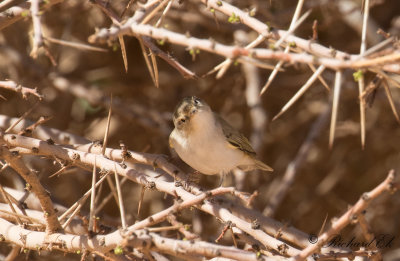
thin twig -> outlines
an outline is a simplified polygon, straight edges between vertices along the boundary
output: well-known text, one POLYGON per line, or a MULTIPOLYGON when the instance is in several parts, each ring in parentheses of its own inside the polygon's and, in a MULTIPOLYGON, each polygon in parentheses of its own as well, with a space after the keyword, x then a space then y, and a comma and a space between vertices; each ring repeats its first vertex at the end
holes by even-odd
POLYGON ((316 71, 314 73, 308 80, 299 90, 282 108, 279 113, 274 116, 272 120, 274 121, 275 120, 278 118, 292 106, 308 89, 317 79, 320 74, 325 70, 325 66, 321 65, 320 65, 316 71))
POLYGON ((125 210, 122 196, 121 187, 121 186, 116 168, 115 166, 115 170, 114 173, 117 190, 118 196, 118 205, 120 210, 120 214, 121 218, 122 228, 125 229, 127 225, 126 224, 125 210))
POLYGON ((282 36, 279 39, 274 45, 275 45, 275 48, 279 48, 279 47, 286 39, 289 35, 293 34, 293 33, 304 21, 309 15, 311 12, 311 10, 309 10, 305 13, 298 19, 298 17, 301 11, 302 6, 304 2, 304 0, 303 0, 298 1, 298 2, 294 16, 288 31, 282 36))
POLYGON ((392 110, 394 116, 397 122, 400 124, 400 118, 398 114, 397 110, 395 106, 389 86, 389 85, 386 79, 383 79, 383 84, 385 91, 387 97, 392 110))
POLYGON ((153 68, 155 83, 155 85, 158 89, 159 87, 159 74, 157 62, 155 54, 153 53, 151 49, 149 49, 149 56, 150 56, 153 68))
POLYGON ((120 16, 122 18, 123 18, 128 9, 129 9, 135 0, 129 0, 128 4, 126 5, 123 11, 120 16))
MULTIPOLYGON (((18 132, 18 135, 29 136, 31 136, 35 129, 39 126, 43 124, 52 119, 52 117, 41 116, 36 122, 29 126, 18 132)), ((24 115, 24 119, 26 116, 27 115, 24 115)))
POLYGON ((168 4, 171 0, 161 0, 161 3, 148 14, 141 22, 141 24, 147 24, 158 12, 168 4))
MULTIPOLYGON (((97 206, 94 214, 95 214, 96 217, 98 214, 105 206, 110 200, 113 196, 114 198, 114 194, 112 192, 100 201, 102 202, 97 206)), ((120 184, 121 188, 123 184, 126 184, 124 183, 128 180, 125 176, 121 181, 120 184)))
POLYGON ((10 212, 5 206, 9 207, 9 205, 4 204, 0 203, 0 217, 9 220, 13 220, 18 218, 25 221, 25 223, 20 223, 23 225, 28 225, 27 222, 33 224, 42 226, 44 230, 46 225, 42 218, 43 214, 42 212, 38 211, 36 211, 38 215, 36 217, 28 216, 35 210, 30 210, 26 211, 26 215, 17 213, 15 213, 12 211, 10 212), (6 209, 8 210, 3 210, 6 209))
POLYGON ((89 224, 89 231, 91 231, 95 233, 94 219, 95 217, 93 213, 94 213, 95 209, 95 204, 96 190, 95 192, 96 186, 96 166, 97 166, 96 162, 97 156, 96 158, 95 156, 94 161, 92 176, 92 181, 91 198, 90 205, 89 224))
MULTIPOLYGON (((218 70, 216 77, 218 79, 222 78, 222 77, 228 69, 231 64, 233 63, 233 59, 232 58, 228 58, 223 62, 215 67, 213 67, 215 68, 206 74, 207 75, 213 73, 218 70)), ((248 50, 254 48, 266 40, 265 36, 261 35, 259 35, 255 40, 245 46, 244 48, 248 50)))
POLYGON ((337 118, 338 107, 342 82, 341 80, 342 72, 338 70, 337 72, 336 70, 334 89, 332 105, 332 113, 330 127, 329 143, 329 147, 332 148, 334 140, 337 118))
POLYGON ((166 15, 170 9, 172 5, 173 1, 171 0, 170 0, 164 10, 162 14, 159 19, 155 25, 155 27, 159 27, 161 24, 163 19, 166 15))
POLYGON ((193 234, 195 233, 189 231, 190 226, 189 225, 185 225, 177 220, 176 216, 173 214, 169 214, 167 217, 168 222, 172 224, 173 226, 177 226, 180 233, 182 233, 186 239, 191 240, 198 238, 200 237, 196 234, 193 234))
POLYGON ((107 52, 108 52, 108 50, 103 48, 93 46, 82 43, 72 42, 54 38, 48 36, 44 36, 46 37, 43 37, 45 41, 47 41, 51 43, 58 44, 64 46, 70 47, 85 51, 107 52))
POLYGON ((9 133, 18 123, 24 119, 36 108, 39 103, 40 102, 37 102, 27 111, 16 121, 10 126, 6 129, 5 133, 9 133))
MULTIPOLYGON (((91 194, 92 190, 92 188, 91 188, 77 201, 66 211, 59 217, 60 222, 61 221, 64 219, 69 215, 71 216, 63 223, 63 228, 66 229, 66 228, 70 223, 75 216, 80 210, 83 206, 87 199, 91 194)), ((96 188, 101 185, 104 180, 108 175, 109 174, 105 174, 103 177, 98 180, 95 186, 95 188, 96 188)))
POLYGON ((218 243, 219 243, 219 242, 224 236, 229 229, 231 225, 232 224, 226 224, 222 230, 220 234, 216 240, 215 238, 215 242, 218 243))
POLYGON ((154 73, 153 68, 154 68, 149 58, 147 53, 146 48, 144 45, 143 41, 139 36, 138 41, 139 41, 142 52, 142 54, 145 60, 146 64, 147 67, 154 84, 158 89, 158 84, 157 86, 158 81, 155 77, 155 71, 154 73))
MULTIPOLYGON (((297 4, 296 9, 293 16, 292 21, 290 24, 289 29, 275 44, 276 49, 277 48, 285 41, 288 36, 292 34, 303 21, 307 18, 311 11, 311 10, 307 11, 299 20, 299 17, 305 0, 301 0, 297 2, 297 4)), ((267 81, 262 88, 260 94, 261 95, 266 92, 268 88, 271 84, 275 77, 278 73, 279 69, 283 66, 283 61, 279 61, 276 65, 274 69, 269 76, 267 81)), ((289 53, 290 48, 290 44, 285 47, 284 53, 289 53)))
POLYGON ((166 219, 169 214, 173 214, 186 208, 198 205, 206 199, 212 197, 223 194, 230 193, 234 192, 235 188, 231 187, 219 187, 196 196, 189 200, 185 200, 184 202, 180 203, 176 203, 172 206, 161 211, 143 220, 136 223, 128 228, 128 230, 133 231, 145 228, 161 222, 166 219))
POLYGON ((146 188, 144 187, 146 186, 142 186, 141 188, 139 200, 138 205, 137 214, 137 218, 141 217, 140 216, 140 213, 142 206, 143 201, 146 188))
POLYGON ((108 115, 107 119, 107 123, 105 132, 103 140, 102 150, 102 154, 104 157, 108 141, 108 137, 109 133, 111 120, 112 110, 112 106, 113 97, 111 93, 108 115))
POLYGON ((196 79, 197 75, 188 69, 178 62, 175 58, 170 55, 166 53, 155 45, 151 40, 151 38, 147 37, 142 37, 143 44, 147 47, 152 50, 152 53, 158 56, 165 61, 175 68, 184 78, 189 79, 196 79))
POLYGON ((68 168, 72 166, 66 165, 68 166, 64 166, 54 173, 49 176, 49 178, 51 178, 57 176, 57 177, 68 168))
POLYGON ((0 81, 0 88, 4 88, 21 94, 24 99, 26 99, 28 94, 33 95, 39 98, 40 101, 43 97, 44 96, 40 94, 36 88, 32 89, 27 87, 22 86, 18 84, 13 81, 0 81))
MULTIPOLYGON (((360 111, 360 116, 361 138, 361 145, 363 150, 365 146, 365 137, 366 133, 365 126, 365 103, 362 102, 361 97, 362 93, 364 92, 365 84, 365 80, 364 75, 361 75, 361 76, 358 82, 359 87, 360 103, 359 101, 360 111)), ((365 52, 366 48, 366 39, 368 23, 369 9, 369 0, 365 0, 365 2, 363 12, 363 24, 361 40, 360 52, 360 56, 363 56, 365 52)))
MULTIPOLYGON (((14 214, 18 214, 17 213, 11 201, 10 200, 8 193, 4 190, 3 186, 0 183, 0 191, 4 199, 7 203, 14 214)), ((22 220, 16 215, 15 217, 18 224, 21 225, 23 224, 22 220)))

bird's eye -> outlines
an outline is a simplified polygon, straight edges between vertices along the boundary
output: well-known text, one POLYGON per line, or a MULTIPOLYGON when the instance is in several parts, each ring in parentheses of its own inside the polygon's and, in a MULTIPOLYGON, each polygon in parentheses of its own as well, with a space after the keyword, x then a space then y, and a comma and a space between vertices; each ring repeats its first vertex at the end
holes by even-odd
POLYGON ((183 118, 181 118, 179 122, 180 124, 185 123, 186 120, 183 118))

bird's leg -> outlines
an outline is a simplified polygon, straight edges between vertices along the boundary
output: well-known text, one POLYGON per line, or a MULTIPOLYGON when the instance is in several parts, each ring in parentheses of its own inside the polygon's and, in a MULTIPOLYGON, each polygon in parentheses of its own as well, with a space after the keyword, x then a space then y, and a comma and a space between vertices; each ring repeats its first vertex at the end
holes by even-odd
POLYGON ((187 189, 188 189, 190 185, 194 183, 195 184, 199 184, 200 180, 200 176, 201 172, 194 170, 194 172, 189 172, 188 175, 187 174, 184 180, 183 179, 184 184, 184 188, 187 189))
POLYGON ((223 171, 220 175, 220 182, 218 187, 222 187, 224 179, 225 179, 226 175, 225 171, 224 173, 223 171))

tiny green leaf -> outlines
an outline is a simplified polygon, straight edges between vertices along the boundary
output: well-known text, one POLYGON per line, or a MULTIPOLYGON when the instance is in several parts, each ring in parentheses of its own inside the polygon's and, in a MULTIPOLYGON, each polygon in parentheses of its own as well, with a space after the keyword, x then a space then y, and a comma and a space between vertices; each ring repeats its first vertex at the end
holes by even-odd
POLYGON ((162 40, 158 40, 157 43, 161 46, 163 46, 165 44, 165 40, 161 39, 162 40))
POLYGON ((122 255, 123 254, 123 250, 121 246, 117 246, 114 250, 114 254, 118 255, 122 255))
POLYGON ((116 43, 115 42, 112 46, 113 53, 114 52, 115 52, 119 50, 119 45, 116 43))
POLYGON ((25 10, 21 12, 21 16, 24 17, 28 17, 30 14, 29 10, 25 10))
POLYGON ((353 77, 356 82, 360 81, 361 77, 363 76, 363 72, 360 70, 357 71, 353 73, 353 77))
POLYGON ((233 14, 228 18, 228 22, 232 23, 236 23, 240 22, 240 20, 239 15, 238 17, 235 13, 231 13, 233 14))
POLYGON ((25 190, 30 191, 32 188, 32 186, 28 183, 26 183, 25 188, 25 190))

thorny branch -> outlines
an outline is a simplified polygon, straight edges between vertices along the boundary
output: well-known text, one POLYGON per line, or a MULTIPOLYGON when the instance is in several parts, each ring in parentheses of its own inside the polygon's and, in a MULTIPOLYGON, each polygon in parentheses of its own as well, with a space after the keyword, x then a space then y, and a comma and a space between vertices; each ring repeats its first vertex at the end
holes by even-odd
POLYGON ((52 249, 57 249, 62 251, 75 253, 83 250, 104 253, 117 247, 121 248, 127 246, 133 247, 142 251, 150 250, 154 250, 175 255, 183 252, 187 254, 197 254, 208 257, 220 256, 230 258, 236 258, 240 260, 276 260, 247 251, 209 243, 202 241, 187 241, 171 239, 143 230, 138 230, 127 233, 123 231, 106 235, 96 236, 92 238, 88 238, 88 236, 79 236, 59 233, 53 234, 46 238, 44 232, 31 231, 20 227, 0 218, 0 233, 4 239, 27 249, 39 250, 38 249, 46 249, 51 246, 52 249), (20 240, 22 236, 25 240, 20 240))
MULTIPOLYGON (((49 250, 57 249, 62 251, 83 253, 82 260, 90 253, 112 260, 136 257, 152 259, 166 259, 161 253, 186 259, 199 260, 204 257, 246 260, 279 260, 290 257, 295 260, 311 259, 312 254, 321 258, 343 258, 352 259, 356 256, 381 257, 377 249, 352 251, 339 248, 322 248, 334 234, 338 233, 351 222, 358 221, 366 239, 373 237, 362 214, 371 201, 386 191, 394 192, 400 185, 394 182, 394 172, 390 172, 386 180, 370 192, 364 194, 358 202, 332 224, 331 228, 321 235, 317 244, 309 244, 307 233, 281 223, 241 204, 236 199, 248 201, 248 195, 233 188, 219 188, 208 191, 198 185, 189 183, 186 174, 162 155, 136 152, 131 150, 107 148, 101 154, 102 148, 82 137, 55 129, 39 126, 46 120, 42 119, 33 124, 22 118, 19 124, 16 118, 0 115, 0 126, 16 134, 2 133, 0 139, 1 170, 11 167, 28 183, 27 188, 32 190, 39 200, 41 211, 19 207, 25 202, 12 197, 7 188, 1 189, 8 204, 0 204, 0 241, 12 242, 13 248, 8 257, 13 259, 20 249, 49 250), (90 190, 68 209, 64 207, 60 214, 54 211, 55 205, 39 179, 23 160, 26 154, 39 161, 43 158, 55 160, 62 168, 54 173, 59 174, 71 166, 77 169, 99 171, 105 175, 94 181, 93 192, 112 171, 119 183, 119 176, 162 193, 173 199, 173 204, 133 224, 125 226, 125 213, 121 210, 122 229, 118 230, 119 223, 113 223, 111 232, 103 232, 89 235, 82 206, 92 190, 90 190), (185 225, 177 220, 176 215, 189 210, 197 209, 211 216, 222 223, 225 231, 233 232, 235 247, 228 247, 202 241, 201 235, 186 231, 185 225), (196 238, 196 240, 180 240, 161 236, 160 231, 179 230, 187 239, 196 238), (81 216, 79 233, 72 229, 72 221, 76 221, 81 216), (173 227, 149 227, 158 224, 167 219, 173 227), (252 246, 243 248, 235 241, 244 242, 252 246), (137 163, 147 165, 139 168, 137 163)), ((254 16, 253 11, 243 10, 223 0, 191 0, 189 4, 198 7, 204 5, 206 10, 195 10, 206 17, 214 17, 219 27, 222 17, 229 17, 230 22, 255 32, 246 33, 250 39, 252 33, 256 33, 253 42, 247 41, 245 47, 190 36, 190 32, 179 32, 166 26, 160 27, 173 10, 182 8, 169 0, 151 0, 144 4, 130 1, 122 13, 129 13, 128 7, 133 6, 134 14, 125 20, 110 8, 109 3, 96 0, 96 4, 114 22, 110 29, 102 28, 90 37, 90 41, 110 43, 114 39, 119 39, 125 64, 127 60, 124 39, 125 35, 136 37, 142 44, 146 60, 154 82, 158 87, 159 75, 155 54, 160 57, 181 73, 184 78, 197 79, 196 74, 187 68, 156 44, 155 39, 161 45, 167 43, 185 47, 193 57, 202 50, 224 57, 224 62, 215 67, 214 71, 219 70, 217 78, 223 75, 234 62, 243 62, 249 86, 247 98, 253 123, 255 147, 262 145, 265 126, 256 125, 257 120, 265 114, 260 108, 262 100, 258 95, 260 88, 255 67, 270 69, 269 60, 279 61, 274 76, 281 65, 306 64, 315 72, 283 108, 277 117, 284 112, 302 96, 317 79, 326 84, 321 74, 330 70, 337 71, 331 123, 330 145, 333 145, 342 75, 347 70, 357 70, 360 74, 360 103, 362 138, 363 145, 365 140, 364 91, 365 72, 372 73, 382 79, 393 112, 398 119, 397 112, 389 90, 389 84, 400 86, 389 73, 400 73, 400 52, 394 36, 366 50, 366 37, 369 1, 365 1, 361 49, 360 54, 351 54, 325 46, 317 42, 317 28, 313 26, 313 39, 304 39, 294 35, 303 1, 299 1, 289 30, 274 29, 254 16), (389 44, 389 49, 379 52, 389 44), (147 55, 147 47, 150 51, 150 59, 147 55)), ((40 1, 34 0, 29 2, 5 1, 0 4, 0 31, 30 14, 33 27, 33 46, 31 54, 34 58, 43 41, 40 17, 47 9, 63 0, 40 1)), ((114 111, 126 119, 134 119, 142 126, 167 136, 171 131, 167 116, 153 109, 136 104, 127 104, 121 99, 116 98, 114 111)), ((75 84, 64 76, 54 73, 47 78, 57 90, 105 107, 110 103, 98 89, 88 90, 86 83, 75 84)), ((276 194, 271 211, 275 211, 292 184, 297 168, 310 151, 310 144, 320 130, 326 116, 322 115, 301 148, 297 158, 289 165, 281 193, 276 194)), ((43 98, 37 90, 21 86, 12 80, 0 82, 0 87, 20 93, 25 99, 28 94, 43 98)), ((92 202, 99 201, 100 193, 92 194, 92 202)), ((68 44, 47 36, 48 42, 68 44)), ((97 225, 92 212, 90 220, 93 226, 97 225)), ((92 208, 94 214, 101 210, 92 208)))
POLYGON ((21 94, 24 99, 26 99, 28 94, 33 95, 37 97, 41 100, 44 97, 38 92, 37 88, 32 89, 27 87, 22 86, 18 84, 13 81, 0 81, 0 88, 2 88, 16 92, 21 94))
POLYGON ((339 233, 343 228, 349 224, 354 220, 356 221, 361 212, 367 208, 371 201, 378 197, 384 192, 388 192, 393 193, 395 190, 394 185, 395 173, 392 169, 385 180, 375 188, 369 192, 364 193, 361 198, 357 201, 355 205, 351 208, 333 223, 331 228, 320 236, 319 236, 317 244, 312 244, 303 250, 293 258, 297 261, 301 260, 305 260, 309 256, 320 249, 321 247, 325 245, 332 236, 339 233))
MULTIPOLYGON (((131 236, 139 229, 145 228, 163 220, 170 214, 187 207, 194 206, 226 222, 232 222, 239 229, 250 235, 263 244, 263 246, 280 254, 286 256, 300 256, 302 252, 270 236, 261 230, 260 227, 268 226, 261 217, 259 221, 249 223, 244 220, 237 217, 235 213, 240 213, 240 209, 234 208, 230 210, 225 209, 222 205, 212 201, 204 201, 207 197, 214 196, 221 193, 232 193, 237 194, 234 188, 219 188, 205 193, 201 193, 196 196, 180 187, 176 187, 174 182, 157 179, 157 174, 150 171, 137 170, 129 166, 123 167, 119 164, 111 160, 96 155, 91 153, 85 153, 65 147, 31 138, 12 134, 4 134, 2 138, 9 146, 16 147, 22 147, 31 151, 36 155, 54 156, 63 160, 72 162, 78 166, 88 165, 93 166, 95 163, 100 169, 113 171, 143 185, 153 184, 152 187, 160 191, 165 192, 173 196, 181 198, 183 202, 169 208, 127 228, 127 231, 132 231, 131 236)), ((113 239, 106 241, 109 248, 114 248, 120 245, 122 241, 127 239, 117 231, 105 236, 113 239)), ((388 179, 384 182, 385 186, 381 185, 367 195, 372 199, 378 196, 393 183, 393 174, 391 173, 388 179)), ((366 208, 367 202, 361 205, 357 203, 352 214, 356 214, 366 208)), ((82 245, 78 246, 74 245, 68 246, 68 243, 66 248, 63 244, 64 251, 76 251, 77 248, 82 248, 82 245)), ((88 241, 89 246, 85 245, 85 249, 91 249, 96 247, 91 243, 104 240, 100 238, 92 238, 96 241, 88 241)), ((199 253, 199 244, 195 252, 191 252, 190 247, 188 251, 194 254, 199 253)), ((281 229, 281 237, 288 239, 291 237, 284 237, 285 232, 281 229)), ((299 241, 293 240, 295 245, 304 245, 299 241)), ((335 227, 335 233, 343 227, 343 223, 340 227, 335 227)), ((195 186, 188 190, 199 191, 195 186)), ((58 242, 63 237, 58 234, 57 238, 58 242)), ((108 151, 112 154, 111 149, 106 149, 106 156, 108 151)), ((211 255, 207 252, 201 252, 205 255, 211 255)), ((251 218, 251 211, 246 215, 251 218)), ((230 257, 230 250, 225 256, 230 257)), ((155 164, 151 160, 146 163, 155 164)), ((267 231, 271 230, 271 227, 265 230, 267 231)), ((320 240, 324 240, 324 234, 320 240)), ((162 252, 164 248, 158 248, 162 252)), ((135 152, 128 152, 132 155, 135 152)), ((344 219, 343 216, 338 222, 344 219)), ((6 226, 10 226, 8 222, 6 226)), ((25 247, 29 247, 25 243, 25 247)), ((362 198, 365 200, 366 196, 362 198)), ((344 215, 351 215, 347 213, 344 215)))
MULTIPOLYGON (((13 6, 4 11, 0 13, 0 31, 9 26, 22 19, 28 15, 29 13, 30 8, 30 4, 28 2, 24 2, 16 6, 13 6)), ((42 5, 43 9, 47 9, 56 4, 63 2, 63 0, 50 0, 48 1, 42 5)))
POLYGON ((325 57, 315 57, 314 55, 302 53, 303 54, 291 53, 287 54, 283 52, 260 48, 255 48, 248 50, 241 47, 224 45, 213 40, 209 40, 192 37, 188 37, 183 34, 177 33, 160 28, 155 28, 149 25, 143 24, 132 23, 130 28, 126 29, 120 28, 101 29, 97 34, 90 37, 88 41, 92 42, 110 39, 122 35, 139 35, 146 36, 187 47, 192 50, 198 49, 217 54, 225 57, 234 59, 241 57, 248 57, 260 59, 268 59, 279 60, 290 63, 318 64, 336 70, 346 68, 359 69, 371 66, 378 66, 383 67, 384 65, 393 64, 400 60, 400 53, 395 53, 376 58, 372 58, 366 61, 359 61, 357 55, 349 55, 345 61, 337 58, 328 58, 333 56, 325 57))
MULTIPOLYGON (((399 73, 398 61, 400 60, 400 54, 397 49, 388 54, 373 58, 373 53, 366 51, 366 35, 369 7, 368 0, 365 6, 363 20, 362 41, 360 54, 353 55, 326 47, 317 43, 316 39, 306 40, 292 35, 293 31, 298 25, 298 19, 303 2, 299 1, 289 30, 276 30, 255 18, 251 12, 246 12, 226 2, 217 0, 202 0, 201 2, 207 6, 207 10, 214 13, 218 11, 230 17, 231 22, 244 24, 258 33, 258 38, 245 47, 221 44, 212 39, 203 39, 192 37, 188 34, 184 34, 146 24, 157 9, 162 7, 165 2, 154 9, 152 13, 142 20, 133 17, 117 27, 112 27, 108 29, 101 29, 89 38, 89 42, 105 41, 125 35, 130 35, 140 39, 145 36, 163 42, 184 46, 194 55, 202 50, 225 57, 225 61, 214 68, 211 72, 218 71, 217 78, 221 77, 227 70, 232 61, 237 61, 257 64, 261 67, 265 66, 263 60, 275 60, 279 61, 263 89, 261 91, 261 95, 265 92, 283 63, 293 64, 298 63, 307 64, 315 73, 308 80, 273 119, 277 118, 285 112, 307 91, 317 78, 327 87, 326 83, 321 74, 325 71, 326 68, 337 71, 345 69, 357 70, 361 72, 378 68, 389 71, 399 73), (254 48, 264 42, 275 42, 276 46, 270 49, 266 48, 254 48), (284 51, 279 50, 281 45, 285 47, 284 51), (320 65, 316 70, 314 65, 320 65), (365 53, 370 54, 368 58, 365 53)), ((365 144, 365 111, 364 104, 360 101, 360 116, 362 148, 365 144)), ((148 59, 146 58, 153 81, 158 84, 158 78, 155 74, 158 69, 152 70, 148 59)), ((364 76, 361 75, 358 80, 361 97, 364 87, 364 76)), ((383 46, 384 41, 371 48, 375 51, 379 49, 374 47, 383 46)), ((316 38, 316 23, 313 27, 314 38, 316 38)), ((331 125, 331 132, 335 125, 331 125)))
MULTIPOLYGON (((159 175, 149 170, 143 172, 133 167, 123 166, 108 159, 96 156, 96 154, 88 153, 63 147, 53 144, 27 137, 10 134, 4 134, 3 139, 9 146, 22 147, 28 149, 34 149, 37 155, 45 155, 59 158, 74 164, 94 166, 96 158, 96 165, 101 169, 112 171, 116 170, 119 175, 126 176, 131 180, 142 185, 147 186, 151 183, 151 187, 160 191, 165 192, 173 196, 177 196, 185 201, 192 200, 196 196, 180 187, 176 187, 174 182, 169 182, 157 179, 159 175)), ((226 208, 210 202, 207 202, 197 207, 207 213, 214 215, 225 222, 230 221, 236 224, 238 228, 252 235, 263 244, 269 248, 279 252, 278 246, 284 243, 270 236, 250 223, 234 215, 226 208)), ((284 253, 288 255, 294 255, 300 252, 291 246, 286 247, 284 253)))

